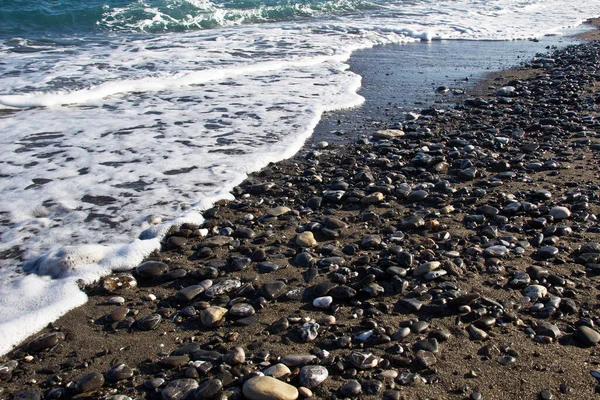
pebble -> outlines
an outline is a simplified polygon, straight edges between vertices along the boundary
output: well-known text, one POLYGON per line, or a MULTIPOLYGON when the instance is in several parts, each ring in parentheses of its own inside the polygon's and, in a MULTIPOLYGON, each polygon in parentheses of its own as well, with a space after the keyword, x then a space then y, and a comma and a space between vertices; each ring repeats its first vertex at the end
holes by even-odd
POLYGON ((267 300, 275 299, 283 295, 287 288, 287 286, 284 282, 278 281, 273 281, 271 282, 267 282, 262 285, 260 289, 261 292, 267 300))
POLYGON ((300 368, 299 379, 299 384, 310 389, 313 389, 318 386, 326 380, 329 375, 327 368, 323 366, 317 365, 308 365, 300 368))
POLYGON ((134 372, 130 367, 123 363, 112 365, 105 375, 107 380, 112 381, 119 381, 131 378, 133 376, 134 372))
POLYGON ((29 351, 36 352, 42 351, 51 348, 55 346, 59 343, 65 340, 65 334, 61 332, 50 332, 38 336, 26 345, 29 351))
POLYGON ((339 390, 341 395, 347 397, 355 397, 359 396, 362 392, 362 387, 360 383, 358 381, 354 380, 349 380, 343 384, 339 390))
POLYGON ((222 391, 223 387, 221 380, 217 379, 210 379, 205 381, 204 381, 199 384, 197 389, 194 390, 193 394, 193 398, 197 400, 209 399, 213 399, 218 394, 222 391))
POLYGON ((296 400, 299 396, 298 390, 293 386, 268 376, 258 376, 250 379, 245 382, 242 390, 244 397, 250 400, 296 400))
POLYGON ((105 380, 103 375, 97 372, 91 372, 86 375, 77 381, 75 385, 75 390, 79 393, 85 393, 94 391, 100 388, 104 385, 105 380))
POLYGON ((160 314, 154 313, 135 321, 138 328, 143 331, 147 331, 157 329, 161 322, 162 322, 162 318, 160 314))
POLYGON ((530 285, 525 288, 523 292, 525 296, 526 296, 535 301, 540 298, 542 298, 546 296, 548 292, 547 288, 543 286, 539 285, 530 285))
POLYGON ((561 220, 569 218, 571 216, 571 212, 568 208, 560 206, 558 206, 552 208, 549 213, 554 219, 555 220, 561 220))
POLYGON ((305 231, 297 235, 296 239, 296 243, 299 247, 306 248, 310 248, 314 247, 318 245, 318 243, 314 237, 313 233, 309 231, 305 231))
POLYGON ((136 272, 141 278, 150 279, 158 277, 168 272, 169 268, 167 264, 160 262, 153 261, 149 261, 142 264, 136 268, 136 272))
POLYGON ((198 382, 193 379, 177 379, 168 383, 162 391, 161 394, 163 400, 182 400, 184 399, 195 390, 198 388, 198 382))
POLYGON ((201 321, 204 326, 209 328, 213 327, 218 326, 228 311, 227 309, 222 307, 216 306, 211 306, 201 311, 201 321))
POLYGON ((327 309, 332 305, 333 299, 331 296, 326 296, 322 297, 314 298, 313 302, 313 306, 318 308, 327 309))
POLYGON ((281 380, 286 378, 291 375, 291 371, 285 364, 281 363, 277 363, 263 371, 264 375, 268 376, 272 376, 274 378, 279 379, 281 380))
POLYGON ((593 329, 589 327, 584 325, 580 325, 577 329, 574 335, 575 339, 580 343, 585 346, 594 346, 600 342, 600 333, 593 329))

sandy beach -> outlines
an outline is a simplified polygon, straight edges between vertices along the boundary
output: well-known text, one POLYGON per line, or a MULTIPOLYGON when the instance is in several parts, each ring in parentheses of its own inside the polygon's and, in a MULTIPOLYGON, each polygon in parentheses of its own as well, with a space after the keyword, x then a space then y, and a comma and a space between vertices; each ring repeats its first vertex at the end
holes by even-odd
POLYGON ((600 120, 598 116, 600 63, 598 30, 581 36, 588 41, 529 61, 523 67, 493 74, 467 89, 453 108, 428 104, 414 110, 383 110, 386 120, 364 122, 360 131, 345 132, 343 143, 316 136, 294 157, 254 173, 234 191, 235 201, 223 201, 204 213, 204 226, 182 225, 165 238, 162 249, 131 273, 111 275, 85 289, 90 302, 72 311, 0 359, 0 398, 11 399, 298 399, 588 399, 600 397, 599 307, 600 241, 600 181, 600 120))

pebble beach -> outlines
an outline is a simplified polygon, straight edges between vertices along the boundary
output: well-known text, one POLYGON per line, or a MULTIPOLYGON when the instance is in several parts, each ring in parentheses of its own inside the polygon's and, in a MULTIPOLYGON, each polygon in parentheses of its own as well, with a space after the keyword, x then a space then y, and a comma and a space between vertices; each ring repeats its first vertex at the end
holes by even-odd
POLYGON ((0 399, 209 399, 292 400, 300 398, 331 399, 586 399, 600 397, 600 302, 600 179, 600 129, 598 81, 600 74, 600 47, 596 30, 586 35, 587 42, 538 56, 519 68, 492 75, 472 88, 454 107, 424 106, 409 112, 398 110, 394 123, 383 121, 359 132, 346 132, 349 143, 323 142, 317 135, 295 156, 262 169, 233 189, 234 200, 220 201, 204 212, 204 225, 184 224, 171 230, 158 250, 131 272, 110 275, 84 289, 90 301, 69 313, 0 358, 0 399))

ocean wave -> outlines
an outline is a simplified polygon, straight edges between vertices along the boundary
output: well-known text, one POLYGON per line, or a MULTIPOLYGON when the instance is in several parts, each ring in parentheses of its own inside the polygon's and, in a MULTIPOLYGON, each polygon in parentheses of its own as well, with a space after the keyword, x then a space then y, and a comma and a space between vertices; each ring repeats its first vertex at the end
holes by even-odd
POLYGON ((324 0, 295 2, 290 0, 252 1, 240 0, 229 2, 212 2, 208 0, 160 0, 132 2, 123 7, 117 7, 106 12, 103 16, 100 25, 113 30, 129 30, 153 33, 168 32, 176 32, 242 25, 290 21, 309 18, 333 17, 363 10, 375 9, 381 7, 374 3, 361 0, 338 0, 328 1, 324 0))

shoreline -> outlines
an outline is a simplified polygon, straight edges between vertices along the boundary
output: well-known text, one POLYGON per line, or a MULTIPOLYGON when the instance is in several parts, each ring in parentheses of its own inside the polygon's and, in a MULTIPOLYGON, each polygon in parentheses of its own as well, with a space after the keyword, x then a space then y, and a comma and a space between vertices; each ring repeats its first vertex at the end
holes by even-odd
MULTIPOLYGON (((445 261, 453 261, 449 253, 457 250, 442 250, 440 243, 449 241, 439 237, 445 230, 438 227, 445 224, 453 229, 447 229, 451 236, 468 242, 473 234, 470 228, 463 226, 463 219, 470 209, 468 202, 460 205, 463 209, 457 213, 435 215, 425 214, 426 222, 437 227, 424 230, 406 227, 406 237, 391 238, 402 225, 404 214, 416 212, 418 216, 419 208, 438 208, 431 205, 446 204, 442 195, 440 203, 421 202, 425 198, 410 203, 396 193, 397 172, 394 168, 401 168, 399 161, 409 164, 410 156, 422 142, 432 142, 431 152, 435 157, 442 149, 433 145, 443 132, 447 135, 453 122, 445 121, 444 113, 425 115, 423 126, 419 126, 419 118, 416 123, 405 122, 404 125, 417 127, 406 132, 413 132, 412 137, 391 138, 389 145, 380 142, 343 146, 337 144, 308 153, 300 154, 289 160, 285 160, 250 176, 239 191, 235 201, 216 206, 216 210, 207 212, 210 217, 206 220, 219 231, 230 227, 234 233, 241 225, 255 232, 256 236, 244 237, 244 235, 253 235, 248 231, 236 233, 235 238, 243 248, 228 249, 232 241, 228 239, 218 239, 227 243, 205 245, 208 241, 190 237, 197 234, 194 229, 181 230, 166 241, 166 251, 153 257, 167 264, 174 279, 169 281, 162 277, 144 279, 137 273, 138 289, 123 290, 129 312, 125 314, 128 318, 139 319, 145 313, 167 309, 159 312, 165 320, 158 326, 158 330, 140 331, 134 326, 131 334, 116 325, 108 323, 103 316, 115 310, 116 306, 107 304, 107 300, 114 296, 103 290, 89 289, 90 300, 88 304, 71 312, 54 324, 61 332, 66 332, 64 340, 57 338, 57 346, 50 351, 32 354, 33 359, 29 361, 25 352, 18 355, 19 366, 11 373, 12 377, 2 382, 7 384, 11 393, 17 393, 20 385, 23 388, 37 377, 52 379, 54 374, 61 378, 54 383, 56 387, 65 387, 65 396, 76 395, 75 387, 69 387, 68 380, 74 381, 92 371, 103 374, 109 369, 112 360, 118 360, 136 368, 134 374, 120 383, 106 383, 101 388, 92 388, 105 395, 119 393, 136 398, 136 393, 142 393, 149 398, 160 398, 161 389, 153 391, 143 387, 148 376, 164 376, 168 382, 191 375, 193 379, 203 382, 208 378, 218 379, 222 385, 230 379, 232 389, 242 387, 241 382, 248 373, 246 370, 260 365, 261 370, 267 364, 261 365, 259 355, 261 346, 252 343, 265 342, 263 346, 274 356, 284 357, 286 351, 293 354, 318 353, 319 365, 325 365, 331 376, 322 384, 312 389, 316 398, 334 393, 342 384, 364 376, 381 381, 386 390, 394 390, 401 386, 400 395, 406 394, 408 398, 423 398, 427 396, 454 396, 449 387, 456 391, 460 384, 450 384, 452 381, 465 382, 471 388, 463 393, 456 393, 456 398, 475 396, 474 386, 470 382, 485 383, 487 378, 498 372, 503 380, 496 388, 479 387, 485 398, 496 398, 515 383, 508 372, 527 371, 527 363, 535 363, 535 359, 552 370, 551 354, 534 355, 535 352, 547 352, 548 348, 566 358, 572 351, 576 362, 564 361, 572 370, 564 372, 551 371, 551 376, 575 374, 583 381, 576 384, 571 395, 591 395, 590 386, 593 390, 594 377, 581 365, 575 363, 582 361, 590 351, 572 345, 572 341, 565 346, 556 343, 544 345, 532 341, 523 341, 523 325, 498 321, 507 316, 493 317, 497 319, 491 326, 488 321, 465 326, 474 326, 488 335, 486 342, 496 346, 498 358, 509 360, 508 367, 499 365, 495 360, 478 361, 478 341, 469 340, 471 331, 452 325, 456 317, 470 313, 452 314, 449 318, 437 318, 431 305, 438 305, 428 297, 436 286, 416 296, 420 284, 433 285, 441 276, 430 281, 422 281, 420 274, 413 276, 418 265, 415 263, 402 267, 398 253, 390 253, 390 248, 399 243, 405 249, 413 249, 421 265, 442 260, 446 269, 440 268, 448 273, 454 268, 445 261), (351 280, 347 287, 358 288, 361 305, 354 300, 338 300, 342 310, 338 312, 325 312, 313 307, 308 302, 290 296, 286 301, 277 302, 269 299, 261 312, 256 297, 265 297, 266 290, 261 286, 268 281, 287 279, 286 289, 312 286, 318 281, 326 282, 326 269, 343 261, 335 259, 317 265, 318 278, 310 285, 303 283, 305 273, 311 273, 312 261, 307 261, 306 268, 300 267, 295 252, 300 249, 294 239, 297 229, 315 219, 323 223, 330 214, 343 221, 344 226, 336 224, 326 233, 315 228, 319 249, 310 251, 315 258, 342 257, 347 268, 352 270, 348 278, 351 280), (317 189, 323 187, 316 176, 323 175, 326 178, 335 180, 335 174, 328 174, 336 169, 336 161, 347 162, 347 169, 365 172, 367 166, 377 172, 382 181, 373 182, 381 192, 364 189, 362 198, 356 197, 359 200, 341 203, 329 202, 329 207, 320 207, 311 213, 303 211, 304 205, 298 200, 308 195, 307 190, 314 195, 320 194, 317 189), (194 302, 195 313, 187 317, 182 306, 190 303, 174 295, 177 290, 212 277, 216 283, 228 276, 239 278, 239 282, 251 283, 258 292, 249 291, 238 293, 227 301, 219 295, 209 298, 199 293, 199 300, 194 302), (243 347, 246 359, 237 365, 233 362, 228 364, 233 366, 218 372, 218 365, 223 365, 222 361, 213 360, 214 368, 201 376, 202 366, 188 365, 189 359, 167 357, 178 345, 202 342, 204 346, 225 355, 229 353, 234 346, 243 347), (249 300, 239 302, 251 304, 260 318, 250 325, 240 328, 239 318, 226 317, 223 325, 214 331, 205 325, 201 316, 209 304, 231 307, 229 302, 233 298, 247 297, 249 300), (386 266, 404 269, 408 275, 399 279, 408 282, 408 288, 413 288, 402 294, 384 295, 380 299, 377 286, 384 290, 390 289, 382 282, 395 281, 392 277, 402 275, 402 271, 397 270, 398 275, 387 274, 384 279, 377 275, 379 272, 367 269, 372 263, 382 269, 380 260, 393 260, 386 266), (354 367, 356 374, 351 375, 352 362, 347 359, 355 349, 358 353, 373 349, 379 357, 388 361, 387 368, 379 367, 373 370, 354 367), (430 375, 442 377, 442 383, 435 383, 435 378, 427 384, 405 385, 398 383, 397 377, 390 380, 395 381, 394 389, 390 389, 391 383, 387 375, 379 379, 379 374, 395 369, 398 372, 403 370, 429 379, 430 375), (460 375, 446 374, 447 371, 436 371, 434 374, 422 373, 444 367, 461 360, 452 355, 452 350, 461 353, 461 349, 467 348, 467 354, 473 357, 467 360, 477 364, 472 370, 460 375), (301 329, 303 318, 327 318, 329 320, 321 322, 321 329, 315 342, 304 342, 297 329, 301 329), (352 339, 347 347, 335 348, 335 344, 331 350, 320 342, 367 332, 383 342, 352 339), (253 281, 252 268, 256 268, 262 254, 258 254, 256 260, 252 260, 255 252, 261 249, 268 261, 280 267, 277 270, 258 275, 258 281, 253 281), (407 313, 395 306, 400 303, 410 308, 415 306, 401 302, 406 293, 413 293, 413 298, 426 305, 424 311, 413 310, 407 313), (290 315, 288 323, 292 325, 281 334, 273 333, 274 329, 271 329, 278 319, 270 311, 290 315), (312 348, 316 345, 340 358, 343 371, 336 371, 336 361, 327 364, 328 357, 312 348), (404 340, 393 339, 395 333, 392 328, 399 332, 408 327, 410 336, 404 340), (372 314, 368 317, 352 318, 353 307, 363 309, 363 313, 372 314), (381 243, 365 245, 363 241, 368 236, 377 235, 381 243), (353 255, 343 251, 344 242, 358 246, 353 255), (283 210, 269 211, 284 202, 291 210, 273 216, 283 210), (212 249, 212 256, 199 258, 198 253, 205 247, 212 249), (432 338, 439 342, 440 354, 431 350, 432 338), (383 193, 383 200, 378 196, 363 203, 362 200, 370 196, 370 193, 383 193), (433 121, 440 125, 439 131, 428 132, 433 121), (364 158, 365 151, 375 152, 379 157, 364 158), (264 185, 265 181, 279 182, 271 189, 264 185), (391 350, 399 353, 384 359, 381 354, 389 354, 391 350), (338 320, 336 324, 326 325, 332 321, 328 316, 333 315, 338 320), (249 256, 252 263, 244 265, 246 260, 235 260, 249 256), (48 373, 36 373, 43 364, 48 373), (232 269, 235 264, 232 260, 240 263, 241 270, 232 269), (256 219, 249 220, 243 217, 250 212, 256 219), (377 295, 371 300, 369 290, 374 290, 377 295), (422 331, 414 325, 421 326, 432 323, 422 331), (306 179, 297 178, 296 181, 285 176, 305 177, 306 179), (420 368, 434 359, 435 364, 420 368), (157 296, 158 300, 151 300, 150 294, 157 296), (433 354, 416 354, 422 350, 433 354), (403 143, 413 146, 405 148, 400 145, 403 143), (176 275, 186 271, 186 277, 176 275), (199 376, 196 377, 190 368, 193 368, 199 376), (278 342, 269 343, 276 336, 278 342), (509 350, 502 348, 509 342, 509 350), (506 339, 496 340, 502 334, 506 339), (417 342, 430 341, 416 346, 417 342), (450 340, 447 337, 445 330, 450 333, 450 340), (335 237, 336 229, 341 237, 335 237), (391 305, 391 309, 379 304, 391 305), (511 345, 519 350, 511 351, 511 345), (403 351, 393 347, 399 345, 403 351), (218 276, 213 277, 215 268, 218 276), (199 339, 194 341, 191 338, 197 336, 199 339), (383 284, 372 285, 375 281, 383 284), (393 169, 384 174, 382 171, 393 169), (273 234, 266 233, 274 229, 273 234), (519 360, 511 361, 509 357, 519 360), (223 270, 223 276, 218 271, 223 270)), ((440 282, 466 283, 468 294, 475 292, 474 287, 482 293, 458 306, 471 307, 471 312, 480 308, 488 309, 490 315, 498 314, 500 308, 486 300, 489 293, 491 299, 498 298, 500 290, 494 287, 500 283, 488 284, 484 278, 497 279, 504 276, 507 283, 514 273, 527 270, 526 259, 532 255, 526 250, 526 256, 511 253, 505 271, 486 275, 486 268, 503 266, 504 262, 493 261, 490 266, 490 255, 486 255, 482 245, 486 243, 486 239, 471 247, 476 247, 467 255, 474 260, 472 265, 465 266, 466 276, 447 274, 454 277, 440 282)), ((586 163, 584 160, 571 159, 575 156, 555 151, 552 144, 545 150, 545 157, 554 156, 566 159, 573 166, 568 170, 559 167, 558 171, 576 181, 579 177, 578 172, 583 171, 589 174, 586 177, 593 181, 593 170, 585 171, 586 163)), ((560 185, 565 180, 554 174, 558 170, 532 169, 534 176, 530 178, 541 186, 559 185, 554 191, 562 192, 560 185)), ((555 387, 540 389, 543 386, 531 382, 520 382, 530 397, 546 389, 556 394, 561 391, 555 387)), ((517 193, 524 191, 532 184, 529 182, 508 181, 500 188, 505 191, 507 186, 517 193)), ((558 268, 565 277, 580 271, 573 267, 572 270, 564 266, 570 264, 568 259, 562 259, 558 268)), ((476 182, 464 182, 459 178, 457 186, 466 185, 476 190, 482 186, 473 185, 492 173, 487 170, 484 176, 476 176, 476 182)), ((572 147, 598 162, 590 148, 590 144, 572 147)), ((567 238, 561 256, 567 257, 565 249, 573 250, 569 244, 581 242, 581 238, 567 238)), ((543 375, 528 371, 547 386, 551 380, 543 375)), ((290 380, 296 387, 298 378, 294 376, 299 372, 290 367, 290 380)), ((421 180, 416 177, 413 170, 406 173, 414 185, 421 180)), ((487 107, 471 105, 464 109, 477 111, 480 107, 483 115, 487 107)), ((489 196, 500 194, 494 189, 496 187, 488 182, 489 196)), ((368 188, 364 183, 370 180, 353 182, 357 188, 368 188)), ((582 288, 582 292, 594 295, 594 288, 582 288)), ((560 335, 569 338, 573 332, 560 330, 560 335)), ((486 199, 497 205, 501 198, 486 199)), ((263 265, 268 270, 277 268, 273 264, 263 265)), ((596 209, 595 199, 587 200, 596 209)), ((569 318, 567 326, 577 326, 569 318)), ((415 376, 405 377, 413 379, 415 383, 420 379, 415 376)), ((87 397, 101 396, 97 391, 87 397)), ((531 140, 538 141, 543 137, 530 137, 531 140)), ((381 398, 383 390, 372 398, 381 398)), ((496 350, 488 349, 495 358, 496 350)), ((549 286, 568 287, 550 283, 549 286)), ((341 170, 337 178, 345 176, 341 170)), ((534 263, 540 263, 533 254, 534 263)), ((352 182, 353 176, 344 177, 352 182)), ((445 171, 435 171, 443 176, 445 171)), ((484 315, 474 322, 484 320, 484 315)), ((494 104, 496 107, 507 106, 501 104, 494 104)), ((453 181, 457 176, 448 175, 453 181)), ((377 242, 377 237, 368 239, 377 242)), ((371 398, 363 394, 361 398, 371 398)), ((520 101, 519 95, 513 97, 520 101)), ((426 190, 433 191, 425 185, 426 190)), ((218 386, 217 382, 210 383, 218 386)))

